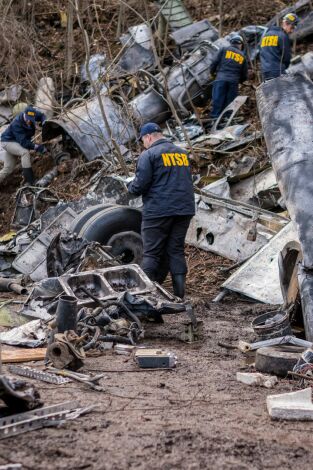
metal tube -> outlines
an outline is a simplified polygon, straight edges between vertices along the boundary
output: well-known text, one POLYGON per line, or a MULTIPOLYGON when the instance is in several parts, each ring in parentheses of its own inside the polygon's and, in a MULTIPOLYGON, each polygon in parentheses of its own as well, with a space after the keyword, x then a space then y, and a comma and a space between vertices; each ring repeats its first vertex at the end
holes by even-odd
POLYGON ((0 291, 9 292, 11 291, 21 295, 26 295, 28 294, 28 290, 24 287, 20 285, 19 281, 17 279, 7 278, 0 278, 0 291))

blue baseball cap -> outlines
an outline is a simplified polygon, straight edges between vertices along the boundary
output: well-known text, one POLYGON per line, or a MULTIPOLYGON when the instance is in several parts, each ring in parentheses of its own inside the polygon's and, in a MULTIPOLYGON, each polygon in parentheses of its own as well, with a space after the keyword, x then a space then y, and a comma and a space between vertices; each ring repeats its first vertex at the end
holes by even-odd
POLYGON ((139 137, 140 139, 146 135, 159 132, 163 132, 162 131, 159 125, 155 123, 145 123, 140 129, 140 133, 139 137))
POLYGON ((35 122, 35 118, 37 113, 35 108, 31 106, 27 106, 25 110, 24 109, 24 114, 27 121, 35 122))

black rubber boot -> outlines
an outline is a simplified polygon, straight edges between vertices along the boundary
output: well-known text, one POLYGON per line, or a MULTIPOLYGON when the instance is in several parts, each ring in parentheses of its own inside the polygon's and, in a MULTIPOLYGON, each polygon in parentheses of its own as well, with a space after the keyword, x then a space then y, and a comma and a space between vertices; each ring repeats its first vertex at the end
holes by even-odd
POLYGON ((186 275, 184 274, 172 274, 172 282, 174 295, 182 299, 184 298, 185 292, 185 283, 186 275))
POLYGON ((24 179, 26 180, 24 181, 30 185, 34 185, 35 180, 34 175, 32 168, 23 168, 22 170, 24 179))

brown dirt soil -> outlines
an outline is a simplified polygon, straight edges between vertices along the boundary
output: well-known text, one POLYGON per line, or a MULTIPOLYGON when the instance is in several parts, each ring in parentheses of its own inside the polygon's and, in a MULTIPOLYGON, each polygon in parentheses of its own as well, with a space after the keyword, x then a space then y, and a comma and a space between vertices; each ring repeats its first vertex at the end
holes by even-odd
POLYGON ((256 313, 265 308, 230 302, 215 305, 207 301, 197 305, 197 315, 204 325, 204 340, 194 345, 183 344, 178 339, 183 316, 167 317, 164 325, 147 325, 145 344, 165 348, 175 352, 178 357, 177 369, 165 371, 143 371, 137 368, 131 359, 109 353, 103 357, 86 360, 85 371, 105 372, 107 376, 102 381, 105 392, 91 391, 76 383, 59 386, 37 383, 46 405, 76 400, 83 405, 96 404, 97 408, 90 414, 57 428, 42 429, 0 442, 0 464, 20 461, 25 469, 167 469, 258 469, 310 469, 313 455, 311 434, 313 423, 292 423, 271 421, 266 410, 265 401, 268 394, 297 390, 297 385, 282 379, 274 389, 252 388, 236 382, 235 375, 237 370, 248 370, 239 352, 218 346, 218 342, 235 343, 241 338, 251 338, 249 323, 256 313))

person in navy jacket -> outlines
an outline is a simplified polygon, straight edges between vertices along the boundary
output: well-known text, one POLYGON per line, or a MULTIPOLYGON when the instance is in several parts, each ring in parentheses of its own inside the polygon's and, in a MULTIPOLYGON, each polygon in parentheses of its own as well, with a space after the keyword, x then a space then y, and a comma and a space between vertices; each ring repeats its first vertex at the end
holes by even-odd
POLYGON ((294 30, 298 22, 298 16, 292 13, 288 13, 283 18, 281 27, 275 26, 270 27, 266 33, 262 36, 260 48, 260 56, 262 77, 264 81, 276 78, 285 73, 286 69, 289 67, 291 59, 291 46, 289 36, 294 30))
POLYGON ((184 297, 187 268, 184 251, 185 238, 191 220, 195 212, 195 202, 192 178, 189 159, 186 152, 164 138, 159 126, 154 123, 147 123, 140 129, 140 136, 146 149, 139 157, 135 178, 128 186, 128 191, 137 196, 142 196, 143 204, 142 234, 143 240, 143 269, 150 279, 159 282, 164 279, 164 271, 161 275, 164 268, 164 259, 166 259, 172 278, 174 294, 180 298, 184 297))
POLYGON ((212 63, 210 69, 211 74, 216 76, 214 83, 213 81, 212 98, 212 107, 211 118, 216 119, 222 112, 238 95, 238 85, 246 80, 248 76, 248 68, 246 58, 242 50, 244 45, 242 37, 237 34, 230 39, 230 46, 226 48, 221 48, 212 63))
POLYGON ((9 175, 13 172, 20 157, 24 179, 29 185, 34 184, 34 176, 31 164, 30 149, 44 154, 45 150, 44 145, 39 144, 35 144, 31 141, 35 134, 36 128, 36 122, 44 123, 46 119, 46 115, 31 106, 27 106, 26 109, 15 118, 1 136, 1 145, 5 152, 3 156, 4 165, 0 173, 0 184, 9 175))

